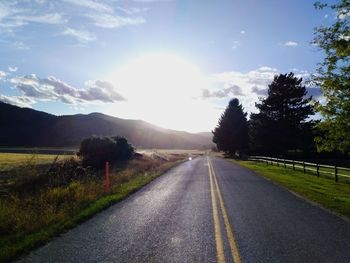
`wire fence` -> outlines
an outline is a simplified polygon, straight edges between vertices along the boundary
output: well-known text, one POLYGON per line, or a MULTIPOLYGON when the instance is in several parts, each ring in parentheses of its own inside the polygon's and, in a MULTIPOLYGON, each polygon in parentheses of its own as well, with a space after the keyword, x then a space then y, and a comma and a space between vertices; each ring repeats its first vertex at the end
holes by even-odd
POLYGON ((250 156, 248 160, 266 163, 268 165, 273 165, 280 166, 286 168, 290 168, 294 170, 300 170, 305 173, 309 172, 316 174, 317 177, 323 176, 324 177, 331 178, 338 182, 340 178, 344 178, 348 182, 350 182, 350 168, 341 167, 337 166, 326 165, 315 163, 285 159, 268 157, 264 156, 250 156))

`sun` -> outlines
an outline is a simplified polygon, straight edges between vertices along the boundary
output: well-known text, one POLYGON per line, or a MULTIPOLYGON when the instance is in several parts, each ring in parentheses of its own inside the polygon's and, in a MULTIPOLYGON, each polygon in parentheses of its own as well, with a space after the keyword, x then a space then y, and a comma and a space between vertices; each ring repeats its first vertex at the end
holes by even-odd
POLYGON ((117 116, 128 114, 126 117, 142 119, 166 128, 196 131, 202 131, 207 129, 200 126, 199 117, 210 118, 207 105, 200 100, 201 90, 207 87, 207 79, 201 72, 198 66, 183 57, 174 54, 155 53, 151 54, 145 54, 130 61, 120 68, 117 72, 113 73, 113 83, 122 96, 126 98, 125 107, 116 103, 111 110, 117 116))
POLYGON ((160 98, 170 96, 183 97, 185 91, 188 95, 194 95, 203 82, 203 77, 198 68, 186 60, 176 55, 157 53, 144 55, 133 60, 126 64, 120 71, 116 73, 115 80, 119 88, 127 95, 132 98, 136 98, 142 96, 143 98, 156 95, 160 98))

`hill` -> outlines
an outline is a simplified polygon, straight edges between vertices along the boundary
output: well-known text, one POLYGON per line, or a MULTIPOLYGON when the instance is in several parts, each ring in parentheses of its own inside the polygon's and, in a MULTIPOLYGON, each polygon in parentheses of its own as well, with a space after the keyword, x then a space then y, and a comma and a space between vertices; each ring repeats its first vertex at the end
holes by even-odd
POLYGON ((127 137, 130 142, 135 146, 139 148, 195 149, 203 149, 211 147, 211 133, 191 133, 161 128, 141 120, 133 120, 117 118, 99 113, 83 114, 58 116, 27 108, 23 108, 0 102, 0 121, 1 125, 0 134, 0 147, 67 147, 78 146, 81 140, 92 135, 105 136, 117 135, 127 137))

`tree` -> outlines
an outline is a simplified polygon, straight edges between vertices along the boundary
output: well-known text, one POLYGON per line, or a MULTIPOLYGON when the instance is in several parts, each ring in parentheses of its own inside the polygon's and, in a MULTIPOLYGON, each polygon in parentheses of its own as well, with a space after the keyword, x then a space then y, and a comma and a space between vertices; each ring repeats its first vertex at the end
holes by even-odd
POLYGON ((117 136, 118 137, 102 137, 92 136, 92 137, 85 139, 81 142, 79 151, 78 155, 82 160, 83 166, 91 166, 96 168, 100 168, 104 166, 106 161, 108 161, 112 163, 118 161, 123 161, 128 160, 132 157, 134 153, 134 149, 128 142, 126 138, 117 136))
POLYGON ((349 61, 350 57, 350 27, 349 23, 350 17, 350 0, 341 0, 339 3, 331 5, 316 3, 315 7, 320 9, 329 8, 335 11, 337 15, 335 23, 327 27, 319 27, 315 29, 315 36, 313 42, 325 52, 325 57, 322 63, 319 64, 318 73, 313 79, 315 84, 321 87, 323 94, 326 99, 325 103, 317 103, 316 108, 323 116, 323 121, 318 124, 321 134, 316 139, 317 145, 319 150, 332 151, 337 150, 346 153, 350 153, 350 65, 349 61))
POLYGON ((305 87, 302 83, 302 78, 295 77, 293 73, 276 75, 271 83, 268 87, 268 96, 264 99, 260 99, 260 103, 256 103, 256 107, 259 109, 259 113, 251 114, 250 123, 250 133, 251 147, 253 152, 261 154, 273 154, 284 155, 290 150, 301 150, 305 152, 311 148, 313 143, 312 128, 314 124, 312 120, 307 121, 308 117, 314 113, 312 106, 310 104, 312 97, 306 98, 307 91, 305 87))
POLYGON ((223 151, 227 154, 232 156, 237 153, 242 153, 247 149, 248 145, 248 132, 247 113, 244 112, 241 104, 237 98, 232 99, 219 120, 218 124, 212 133, 213 133, 213 142, 216 144, 219 151, 223 151))

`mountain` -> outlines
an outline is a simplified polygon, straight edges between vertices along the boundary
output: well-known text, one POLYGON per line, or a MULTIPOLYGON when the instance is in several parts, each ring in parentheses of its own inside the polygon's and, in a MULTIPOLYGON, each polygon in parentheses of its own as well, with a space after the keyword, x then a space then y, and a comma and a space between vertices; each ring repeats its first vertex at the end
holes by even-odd
POLYGON ((93 135, 102 136, 125 136, 135 146, 139 148, 187 149, 205 149, 212 147, 211 137, 211 133, 191 133, 161 128, 141 120, 133 120, 117 118, 99 113, 68 115, 58 116, 42 112, 27 108, 23 108, 0 102, 0 146, 5 147, 67 147, 78 146, 82 139, 93 135))

